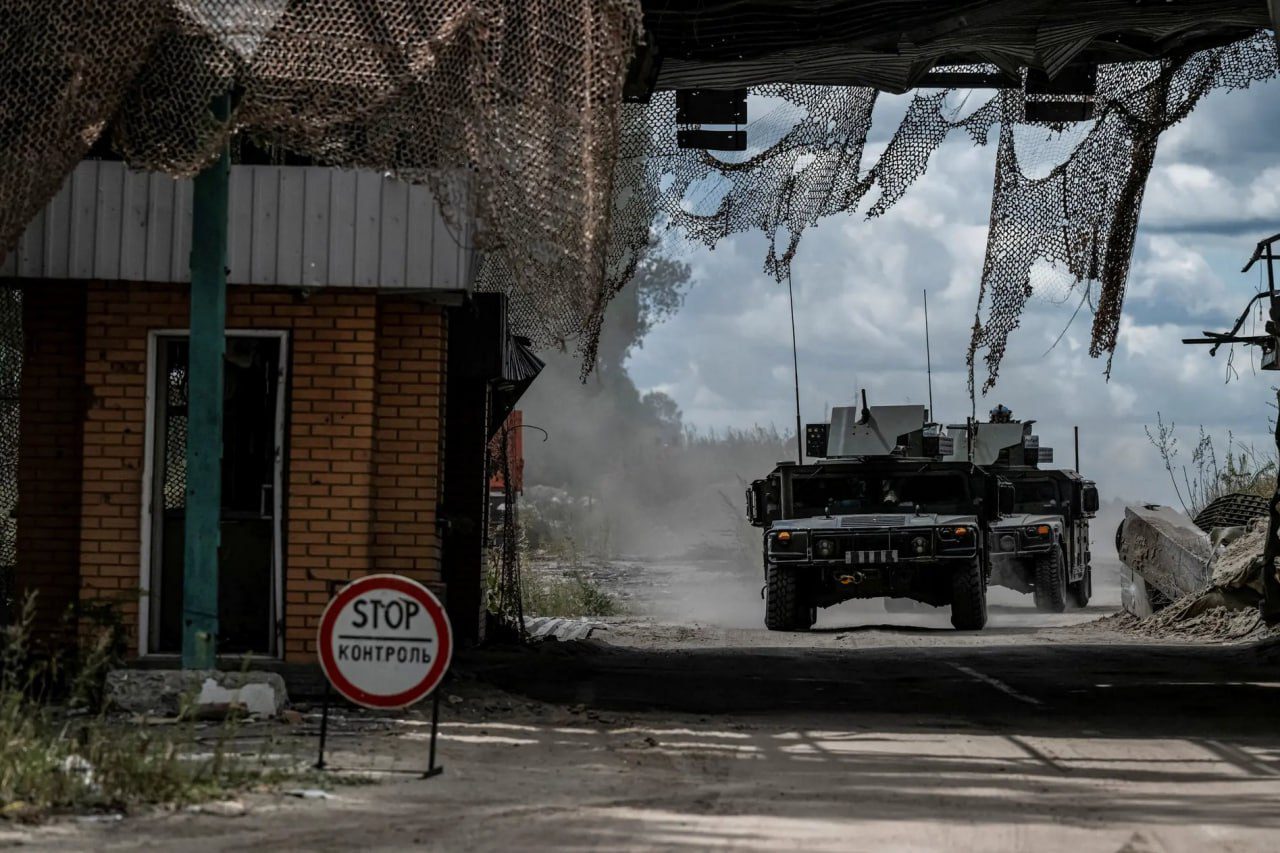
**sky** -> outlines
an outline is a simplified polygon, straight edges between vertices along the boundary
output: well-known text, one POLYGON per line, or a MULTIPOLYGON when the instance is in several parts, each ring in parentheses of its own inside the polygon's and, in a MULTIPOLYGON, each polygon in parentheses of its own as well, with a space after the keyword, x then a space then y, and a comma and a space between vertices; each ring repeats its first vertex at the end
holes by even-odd
MULTIPOLYGON (((1036 419, 1042 446, 1054 446, 1058 465, 1072 466, 1072 426, 1080 426, 1080 470, 1097 481, 1104 498, 1178 505, 1168 474, 1144 432, 1161 418, 1177 425, 1180 464, 1188 464, 1201 427, 1225 450, 1229 436, 1264 453, 1273 451, 1274 374, 1254 370, 1255 353, 1237 348, 1231 374, 1225 349, 1212 359, 1206 348, 1182 345, 1181 338, 1229 327, 1259 285, 1258 273, 1239 274, 1258 239, 1280 232, 1280 83, 1272 82, 1243 92, 1212 92, 1190 117, 1164 135, 1146 192, 1120 337, 1110 381, 1104 375, 1105 362, 1088 357, 1090 315, 1086 308, 1053 349, 1077 304, 1056 304, 1046 293, 1034 296, 1010 342, 998 385, 976 404, 980 415, 1002 402, 1020 419, 1036 419)), ((859 388, 866 388, 872 404, 927 402, 922 293, 928 291, 935 410, 940 421, 963 420, 969 411, 965 358, 985 248, 995 157, 994 139, 985 148, 954 139, 937 151, 927 173, 886 216, 868 221, 862 214, 875 197, 866 198, 859 212, 827 219, 804 235, 793 269, 803 421, 823 421, 830 405, 851 405, 859 388)), ((681 312, 652 331, 627 364, 639 389, 664 391, 677 402, 686 424, 705 430, 760 425, 794 429, 794 398, 786 288, 762 272, 767 240, 759 232, 730 238, 712 250, 672 240, 666 251, 692 265, 693 282, 681 312)), ((883 95, 863 166, 883 148, 907 100, 883 95)))

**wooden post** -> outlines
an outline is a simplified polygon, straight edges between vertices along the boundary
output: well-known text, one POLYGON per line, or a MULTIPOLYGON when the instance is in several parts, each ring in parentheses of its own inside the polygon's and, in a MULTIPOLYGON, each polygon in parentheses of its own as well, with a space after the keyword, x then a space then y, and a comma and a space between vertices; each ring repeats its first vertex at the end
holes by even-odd
MULTIPOLYGON (((218 556, 220 540, 221 481, 226 294, 226 256, 228 225, 229 149, 225 144, 219 158, 196 177, 194 184, 190 278, 190 317, 183 608, 182 668, 211 669, 215 666, 218 629, 218 556)), ((230 115, 230 95, 217 97, 212 108, 218 118, 225 121, 230 115)))

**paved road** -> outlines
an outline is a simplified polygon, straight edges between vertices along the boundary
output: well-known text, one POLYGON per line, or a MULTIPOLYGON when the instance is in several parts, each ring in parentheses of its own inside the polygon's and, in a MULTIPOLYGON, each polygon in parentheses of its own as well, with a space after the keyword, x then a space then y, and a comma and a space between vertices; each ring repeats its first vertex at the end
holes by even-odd
POLYGON ((1280 738, 1280 648, 1273 646, 1225 646, 1160 644, 1062 628, 1035 629, 1015 624, 972 635, 942 629, 877 625, 837 627, 810 635, 774 635, 764 631, 703 631, 679 645, 659 626, 642 645, 635 642, 643 627, 605 633, 622 635, 587 647, 546 645, 536 652, 488 652, 470 660, 477 673, 500 687, 544 701, 623 711, 662 710, 699 714, 765 715, 820 714, 856 723, 869 716, 882 728, 915 731, 970 725, 1011 733, 1095 733, 1100 736, 1280 738), (732 638, 732 643, 717 642, 717 635, 732 638))
MULTIPOLYGON (((234 818, 180 813, 99 825, 61 825, 11 839, 50 849, 437 849, 1011 850, 1057 853, 1280 849, 1280 646, 1158 646, 1079 625, 1097 616, 1089 612, 1034 628, 1035 615, 1015 610, 982 636, 892 622, 896 617, 855 612, 812 635, 780 636, 760 630, 635 622, 616 624, 600 640, 463 654, 457 665, 472 677, 452 684, 465 701, 446 703, 441 751, 447 772, 429 782, 403 777, 374 786, 330 787, 333 799, 306 802, 264 794, 245 797, 247 813, 234 818)), ((416 766, 426 745, 421 713, 358 736, 337 728, 331 761, 344 766, 416 766)))

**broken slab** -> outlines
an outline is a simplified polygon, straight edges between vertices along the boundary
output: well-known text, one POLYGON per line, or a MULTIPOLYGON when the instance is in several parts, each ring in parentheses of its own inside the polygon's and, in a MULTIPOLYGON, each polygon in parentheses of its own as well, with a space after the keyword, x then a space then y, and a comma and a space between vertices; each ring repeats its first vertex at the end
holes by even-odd
POLYGON ((1169 507, 1154 505, 1127 506, 1118 541, 1119 558, 1124 565, 1147 585, 1172 601, 1200 590, 1210 583, 1210 560, 1214 551, 1209 536, 1201 530, 1185 515, 1169 507))
POLYGON ((1223 536, 1212 564, 1212 582, 1215 587, 1225 589, 1251 589, 1260 597, 1263 592, 1264 551, 1269 522, 1268 518, 1256 518, 1244 527, 1226 529, 1232 531, 1238 531, 1234 536, 1223 536))
POLYGON ((106 696, 109 707, 136 714, 173 717, 186 712, 199 716, 202 710, 239 708, 254 716, 277 717, 289 701, 284 679, 277 673, 261 671, 157 670, 119 669, 107 673, 106 696))

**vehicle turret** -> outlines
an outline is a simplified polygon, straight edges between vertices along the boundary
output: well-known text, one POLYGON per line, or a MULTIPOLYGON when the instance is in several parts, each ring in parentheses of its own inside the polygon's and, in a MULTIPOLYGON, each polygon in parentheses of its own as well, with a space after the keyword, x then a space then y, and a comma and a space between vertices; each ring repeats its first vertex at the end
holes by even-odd
POLYGON ((929 422, 929 411, 924 406, 912 405, 866 406, 864 394, 863 406, 834 407, 828 423, 809 424, 806 428, 806 453, 814 459, 843 459, 893 457, 941 459, 953 452, 952 443, 940 424, 929 422))
POLYGON ((1012 412, 1001 404, 991 411, 990 422, 948 425, 948 434, 952 442, 952 451, 946 458, 950 461, 970 461, 976 465, 1003 468, 1025 467, 1036 468, 1040 465, 1052 463, 1054 458, 1052 448, 1041 447, 1039 437, 1032 432, 1035 420, 1019 421, 1012 419, 1012 412))

